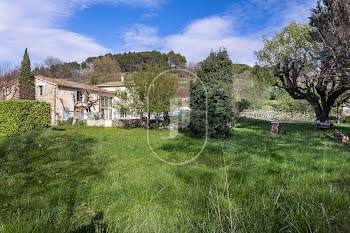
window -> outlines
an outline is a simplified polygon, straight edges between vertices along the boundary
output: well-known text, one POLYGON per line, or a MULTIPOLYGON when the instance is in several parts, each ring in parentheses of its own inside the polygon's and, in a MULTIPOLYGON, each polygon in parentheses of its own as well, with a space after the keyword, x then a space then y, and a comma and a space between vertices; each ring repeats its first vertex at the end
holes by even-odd
POLYGON ((100 98, 100 108, 101 118, 107 120, 112 120, 112 97, 108 97, 104 96, 100 98))
POLYGON ((77 91, 77 101, 82 101, 83 99, 83 95, 81 91, 77 91))
POLYGON ((35 96, 46 96, 46 89, 45 87, 47 86, 43 85, 37 85, 39 86, 35 86, 35 96))
POLYGON ((127 113, 126 109, 124 109, 120 111, 120 117, 121 119, 125 119, 127 117, 127 113))

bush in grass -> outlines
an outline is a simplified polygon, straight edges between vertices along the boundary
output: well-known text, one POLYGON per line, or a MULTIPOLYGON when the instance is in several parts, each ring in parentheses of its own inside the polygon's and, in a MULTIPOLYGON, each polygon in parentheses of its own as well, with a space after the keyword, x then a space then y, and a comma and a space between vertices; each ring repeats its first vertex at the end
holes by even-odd
POLYGON ((350 116, 345 116, 345 123, 350 123, 350 116))
POLYGON ((33 100, 8 100, 4 101, 0 101, 0 136, 12 136, 21 134, 30 131, 38 131, 46 128, 50 126, 51 120, 51 107, 49 103, 41 102, 33 100))
POLYGON ((58 120, 57 125, 60 126, 73 125, 74 118, 68 118, 68 119, 64 121, 58 120))
POLYGON ((87 121, 85 120, 76 119, 75 123, 73 124, 76 126, 87 126, 87 121))
POLYGON ((191 114, 190 118, 191 120, 189 128, 193 136, 202 137, 206 135, 206 109, 208 112, 208 137, 213 138, 225 138, 230 136, 232 132, 231 126, 234 120, 232 94, 233 81, 232 62, 229 58, 227 51, 223 50, 216 53, 212 52, 207 59, 201 63, 201 69, 198 70, 198 79, 191 83, 190 92, 191 97, 190 100, 191 114), (206 107, 206 96, 207 98, 207 110, 206 107))
POLYGON ((235 119, 238 120, 240 117, 241 112, 242 112, 247 109, 249 108, 250 104, 250 102, 245 99, 241 99, 240 101, 236 101, 234 104, 235 119))

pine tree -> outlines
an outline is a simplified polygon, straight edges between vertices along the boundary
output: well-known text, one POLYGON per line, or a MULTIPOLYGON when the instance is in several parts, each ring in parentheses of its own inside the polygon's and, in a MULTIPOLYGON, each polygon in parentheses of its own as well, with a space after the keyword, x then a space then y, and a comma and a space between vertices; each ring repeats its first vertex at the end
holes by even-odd
POLYGON ((20 99, 35 99, 34 81, 34 77, 31 73, 31 66, 29 56, 26 48, 21 65, 20 76, 20 99))
POLYGON ((198 70, 198 79, 191 83, 190 90, 191 97, 190 99, 191 115, 190 130, 193 135, 197 137, 202 137, 206 135, 206 119, 208 120, 208 137, 213 138, 226 138, 232 135, 232 131, 231 127, 233 120, 233 110, 232 93, 233 83, 232 62, 229 58, 228 54, 226 50, 221 50, 216 53, 212 52, 207 59, 202 62, 200 70, 198 70), (206 116, 206 110, 208 113, 207 118, 206 116), (207 102, 207 109, 206 106, 206 100, 207 102))

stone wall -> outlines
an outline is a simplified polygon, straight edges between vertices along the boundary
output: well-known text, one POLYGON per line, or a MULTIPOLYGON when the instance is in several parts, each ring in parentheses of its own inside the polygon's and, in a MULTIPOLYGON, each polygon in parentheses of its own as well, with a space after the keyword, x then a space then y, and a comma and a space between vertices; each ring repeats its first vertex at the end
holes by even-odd
MULTIPOLYGON (((35 78, 34 85, 37 86, 45 86, 45 95, 39 95, 39 92, 35 97, 35 99, 39 101, 46 102, 50 103, 51 107, 51 118, 52 124, 55 124, 55 107, 54 109, 55 103, 55 85, 50 84, 46 82, 36 79, 35 78)), ((57 116, 56 114, 56 118, 57 120, 57 116)))

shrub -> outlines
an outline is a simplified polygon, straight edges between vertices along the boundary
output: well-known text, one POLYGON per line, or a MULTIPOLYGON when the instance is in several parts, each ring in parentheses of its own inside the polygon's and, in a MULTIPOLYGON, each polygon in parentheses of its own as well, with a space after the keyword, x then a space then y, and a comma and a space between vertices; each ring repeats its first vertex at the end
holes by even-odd
POLYGON ((0 136, 12 136, 21 134, 30 131, 38 131, 43 129, 49 127, 51 120, 51 107, 49 103, 41 102, 33 100, 8 100, 4 101, 0 101, 0 136))
POLYGON ((68 119, 64 121, 58 120, 57 124, 59 125, 57 126, 60 126, 73 125, 74 118, 68 118, 68 119))
POLYGON ((234 105, 235 109, 234 107, 235 113, 235 119, 239 119, 240 117, 240 113, 245 110, 249 108, 250 104, 250 102, 245 99, 241 99, 240 101, 236 101, 234 105))
POLYGON ((350 123, 350 116, 345 116, 345 123, 350 123))
POLYGON ((85 120, 76 119, 75 123, 73 124, 76 126, 87 126, 87 121, 85 120))
POLYGON ((207 136, 211 138, 226 138, 231 136, 234 117, 232 89, 233 85, 232 62, 229 58, 228 54, 226 50, 220 51, 216 53, 212 52, 207 59, 201 63, 201 67, 198 71, 198 79, 191 82, 190 89, 190 95, 191 119, 189 128, 193 136, 198 137, 204 137, 206 134, 206 124, 208 127, 208 132, 207 136))
POLYGON ((100 114, 96 114, 95 112, 94 117, 95 120, 100 120, 101 118, 100 114))

